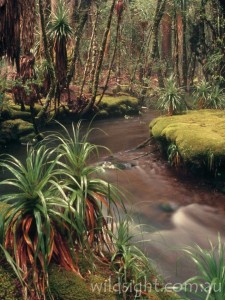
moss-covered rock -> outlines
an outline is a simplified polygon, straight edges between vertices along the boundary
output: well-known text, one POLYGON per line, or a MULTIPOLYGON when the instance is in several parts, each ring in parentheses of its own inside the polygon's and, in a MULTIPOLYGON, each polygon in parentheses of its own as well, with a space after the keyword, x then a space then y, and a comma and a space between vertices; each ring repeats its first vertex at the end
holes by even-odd
POLYGON ((36 142, 36 135, 33 131, 32 133, 30 133, 26 135, 22 136, 19 138, 19 142, 22 144, 26 144, 28 143, 32 144, 36 142))
MULTIPOLYGON (((113 96, 105 95, 102 100, 99 106, 100 111, 104 110, 103 111, 108 113, 108 116, 113 116, 111 117, 118 116, 123 116, 127 114, 134 114, 138 113, 138 99, 129 95, 125 95, 113 96)), ((98 102, 98 97, 97 100, 98 102)))
POLYGON ((206 163, 210 157, 224 159, 225 157, 225 112, 217 110, 201 110, 197 111, 191 111, 186 113, 186 114, 168 117, 169 116, 160 117, 153 120, 150 124, 151 133, 155 139, 169 144, 173 143, 177 146, 178 150, 184 161, 189 162, 202 162, 206 163))
POLYGON ((60 300, 86 300, 93 299, 91 292, 87 286, 84 280, 72 272, 70 271, 66 271, 57 267, 58 266, 53 266, 50 270, 50 275, 49 279, 50 285, 50 289, 55 299, 60 300))
POLYGON ((6 142, 12 142, 10 141, 20 142, 20 139, 23 138, 28 135, 33 134, 34 136, 34 132, 33 125, 30 123, 21 119, 16 119, 14 120, 8 120, 1 122, 0 127, 0 131, 1 139, 6 142))
POLYGON ((19 111, 12 109, 10 111, 10 119, 21 119, 25 121, 30 121, 31 119, 31 115, 29 111, 19 111))
MULTIPOLYGON (((88 277, 88 283, 89 287, 92 292, 92 299, 101 300, 114 300, 118 299, 118 295, 116 295, 111 286, 108 284, 109 278, 106 277, 101 274, 93 274, 88 277)), ((110 281, 111 283, 111 279, 110 277, 110 281)))

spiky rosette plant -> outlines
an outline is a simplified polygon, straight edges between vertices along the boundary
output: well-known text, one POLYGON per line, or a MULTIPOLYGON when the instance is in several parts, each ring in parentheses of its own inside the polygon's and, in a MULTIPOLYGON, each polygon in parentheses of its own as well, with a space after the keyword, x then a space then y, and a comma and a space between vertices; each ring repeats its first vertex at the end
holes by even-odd
POLYGON ((215 300, 220 300, 225 299, 225 243, 221 239, 220 234, 218 234, 218 241, 215 245, 209 240, 209 249, 203 248, 197 244, 193 247, 189 247, 184 249, 184 251, 188 256, 194 264, 197 270, 197 275, 190 278, 183 283, 183 290, 189 295, 187 296, 194 295, 196 299, 215 300), (200 288, 192 290, 191 285, 193 288, 193 284, 200 288))
POLYGON ((13 188, 14 192, 9 194, 1 195, 0 200, 8 205, 1 217, 3 226, 0 225, 2 245, 10 254, 15 260, 17 268, 25 284, 24 293, 24 297, 27 293, 32 297, 39 299, 45 299, 45 289, 48 288, 48 267, 51 261, 56 262, 66 269, 71 270, 79 274, 73 255, 70 249, 70 230, 72 229, 79 233, 79 229, 73 224, 64 212, 69 210, 68 204, 62 192, 62 188, 59 184, 54 171, 58 158, 52 160, 52 152, 43 145, 36 149, 29 149, 25 163, 23 164, 17 159, 9 154, 1 159, 0 166, 11 173, 12 178, 4 180, 0 182, 0 186, 9 186, 13 188), (32 295, 31 289, 35 290, 32 295))
MULTIPOLYGON (((88 246, 89 248, 97 250, 100 254, 103 247, 107 247, 110 250, 112 250, 112 243, 111 238, 108 232, 113 229, 113 223, 120 208, 125 209, 122 200, 121 194, 115 186, 98 177, 99 173, 103 171, 103 166, 91 165, 88 163, 91 156, 98 155, 99 146, 93 144, 88 141, 88 138, 93 129, 88 129, 86 133, 82 135, 81 126, 81 122, 79 122, 76 127, 72 124, 72 130, 71 134, 62 124, 62 132, 55 132, 47 138, 59 141, 58 152, 61 157, 61 159, 57 162, 59 174, 62 174, 62 180, 64 184, 69 205, 72 206, 80 218, 78 221, 83 220, 84 226, 81 239, 83 238, 84 247, 88 246)), ((76 224, 76 218, 73 218, 76 224)))
POLYGON ((66 7, 65 1, 59 0, 56 6, 56 9, 55 13, 52 13, 51 20, 48 25, 49 29, 50 38, 51 38, 54 44, 55 58, 56 71, 57 79, 59 84, 64 84, 64 86, 66 82, 67 68, 67 43, 68 39, 72 34, 72 29, 69 23, 69 11, 66 7))
POLYGON ((209 97, 209 103, 207 104, 207 108, 218 109, 224 109, 225 105, 225 90, 222 88, 217 84, 211 88, 211 89, 209 97))
POLYGON ((176 112, 178 112, 182 110, 184 105, 184 103, 182 95, 183 91, 182 88, 178 87, 174 75, 172 75, 166 80, 165 85, 165 87, 159 90, 158 107, 164 111, 167 111, 168 115, 171 116, 176 112))
POLYGON ((208 104, 210 97, 210 92, 212 88, 210 84, 210 83, 205 80, 202 80, 196 84, 195 88, 194 97, 196 97, 196 101, 198 105, 198 108, 201 109, 206 108, 208 104))

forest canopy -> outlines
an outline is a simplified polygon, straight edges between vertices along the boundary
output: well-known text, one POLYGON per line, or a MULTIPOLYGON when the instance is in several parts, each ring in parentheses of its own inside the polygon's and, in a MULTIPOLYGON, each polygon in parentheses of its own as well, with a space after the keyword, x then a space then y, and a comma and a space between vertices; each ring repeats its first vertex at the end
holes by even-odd
POLYGON ((173 75, 178 86, 187 91, 191 90, 195 83, 204 80, 224 87, 225 68, 224 33, 224 20, 225 8, 222 0, 196 0, 192 1, 182 0, 129 0, 92 1, 88 0, 37 0, 0 0, 0 46, 1 68, 0 95, 10 88, 13 92, 15 101, 22 105, 27 104, 32 106, 41 99, 46 98, 39 117, 47 112, 53 99, 56 111, 64 101, 75 113, 84 114, 95 109, 100 103, 105 92, 119 92, 122 86, 126 86, 126 90, 139 97, 151 96, 151 89, 158 85, 161 89, 165 87, 165 79, 173 75), (98 94, 103 95, 97 99, 98 94))

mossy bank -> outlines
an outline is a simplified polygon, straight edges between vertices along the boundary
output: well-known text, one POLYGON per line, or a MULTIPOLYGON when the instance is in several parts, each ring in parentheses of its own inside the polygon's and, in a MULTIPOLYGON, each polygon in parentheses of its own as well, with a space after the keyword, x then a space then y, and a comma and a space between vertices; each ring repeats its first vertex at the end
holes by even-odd
POLYGON ((150 123, 150 131, 155 140, 159 141, 165 150, 168 150, 171 145, 173 145, 173 151, 182 158, 179 161, 185 164, 189 164, 208 169, 209 170, 217 168, 223 165, 225 161, 225 111, 215 110, 200 110, 196 111, 190 111, 185 114, 173 116, 162 116, 155 119, 150 123))
POLYGON ((117 96, 113 96, 105 95, 102 100, 99 106, 100 111, 99 112, 99 117, 121 117, 127 115, 133 115, 138 113, 139 111, 139 102, 137 98, 133 97, 128 94, 120 94, 120 92, 117 96))
MULTIPOLYGON (((10 101, 0 109, 0 146, 12 142, 24 143, 31 142, 35 138, 34 127, 33 129, 32 118, 29 106, 25 106, 25 111, 20 111, 20 105, 16 105, 11 101, 10 101)), ((128 94, 123 93, 118 95, 113 96, 105 95, 102 100, 97 110, 95 110, 91 113, 90 118, 101 119, 113 117, 123 117, 127 115, 131 115, 138 114, 139 110, 139 102, 137 98, 133 97, 128 94)), ((62 122, 69 121, 69 122, 78 120, 79 116, 76 114, 65 105, 61 107, 55 116, 53 110, 48 117, 50 122, 54 117, 62 122)), ((43 107, 39 104, 35 104, 34 113, 36 116, 43 107)))

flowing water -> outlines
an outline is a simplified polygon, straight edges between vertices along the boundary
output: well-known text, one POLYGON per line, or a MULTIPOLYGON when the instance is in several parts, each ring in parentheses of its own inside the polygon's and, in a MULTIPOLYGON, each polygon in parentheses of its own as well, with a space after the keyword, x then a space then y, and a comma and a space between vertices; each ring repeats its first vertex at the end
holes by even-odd
MULTIPOLYGON (((188 260, 182 254, 181 249, 185 246, 197 243, 203 247, 208 246, 208 238, 216 243, 218 231, 225 240, 225 196, 207 187, 200 179, 181 175, 170 167, 160 156, 157 148, 153 145, 137 150, 130 151, 149 137, 148 123, 158 114, 153 112, 147 112, 141 116, 125 119, 119 119, 96 121, 94 125, 104 131, 94 131, 90 140, 96 144, 104 145, 111 149, 112 154, 101 153, 99 160, 110 166, 104 176, 108 180, 121 187, 125 192, 130 213, 133 217, 136 223, 145 224, 142 237, 147 241, 141 245, 147 254, 155 261, 159 269, 168 282, 174 283, 181 282, 191 276, 195 275, 195 270, 188 260), (112 163, 119 163, 123 166, 124 170, 111 169, 112 163)), ((6 150, 20 158, 25 156, 26 148, 13 145, 6 150)))

